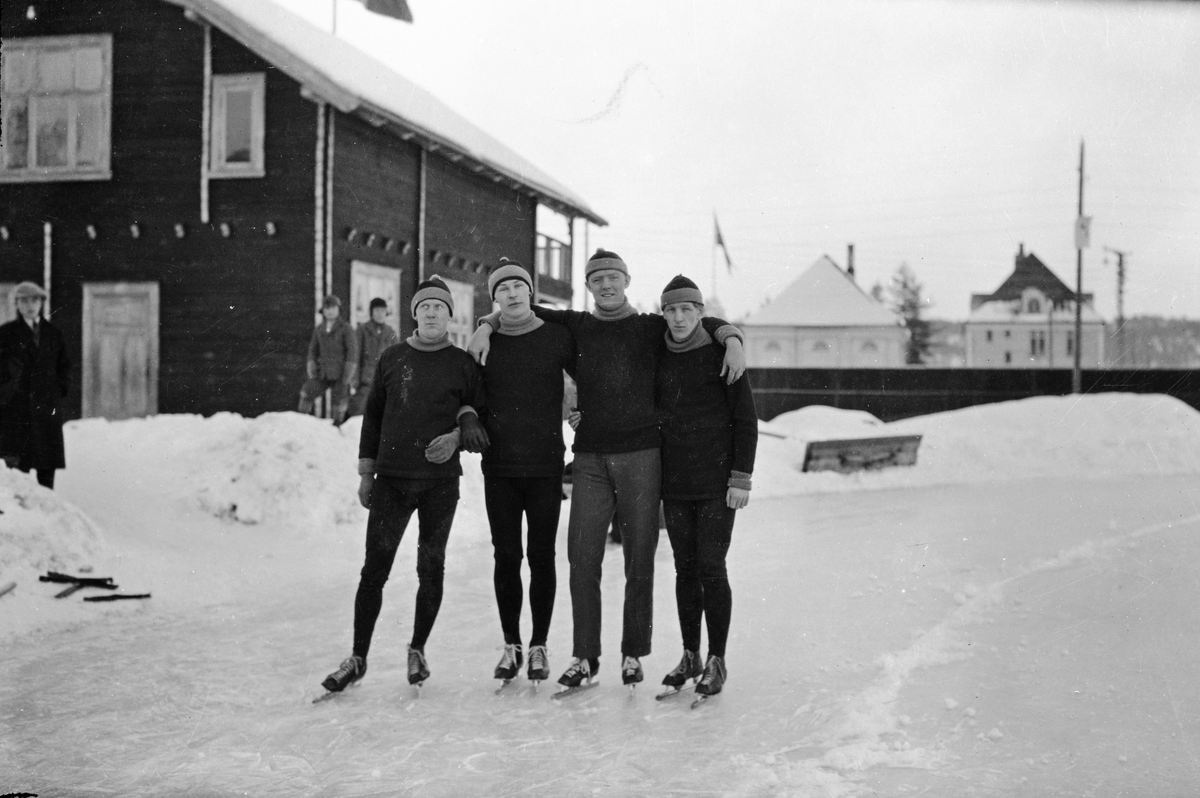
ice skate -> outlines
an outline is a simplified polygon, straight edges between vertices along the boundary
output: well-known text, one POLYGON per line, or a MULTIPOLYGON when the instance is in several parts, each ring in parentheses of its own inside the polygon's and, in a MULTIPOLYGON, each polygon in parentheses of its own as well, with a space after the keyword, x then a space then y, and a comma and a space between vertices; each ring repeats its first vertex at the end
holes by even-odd
POLYGON ((345 688, 357 682, 364 676, 367 669, 367 664, 365 658, 353 655, 341 663, 338 669, 326 677, 321 686, 328 691, 326 695, 318 697, 317 701, 322 700, 334 694, 342 692, 345 688))
POLYGON ((644 676, 642 667, 639 658, 630 656, 626 656, 623 661, 622 666, 622 680, 625 685, 629 685, 632 691, 634 685, 643 681, 644 676))
POLYGON ((545 645, 532 646, 529 652, 527 678, 536 685, 539 682, 547 680, 550 674, 547 649, 545 645))
POLYGON ((502 680, 506 683, 516 678, 523 663, 522 645, 518 644, 505 644, 502 656, 494 671, 494 678, 502 680))
POLYGON ((697 699, 692 704, 693 709, 706 701, 709 697, 719 694, 727 677, 727 670, 722 657, 709 655, 702 677, 696 686, 697 699))
POLYGON ((655 697, 661 700, 672 697, 689 688, 684 685, 689 680, 697 681, 703 672, 703 666, 698 653, 685 649, 679 664, 663 678, 662 683, 667 689, 655 697))
POLYGON ((413 648, 410 644, 407 649, 407 658, 408 680, 410 684, 420 687, 423 683, 430 675, 425 656, 422 649, 413 648))
POLYGON ((593 672, 598 669, 598 659, 574 658, 571 664, 558 681, 565 689, 554 694, 553 698, 558 699, 563 698, 599 685, 599 681, 593 681, 593 672))

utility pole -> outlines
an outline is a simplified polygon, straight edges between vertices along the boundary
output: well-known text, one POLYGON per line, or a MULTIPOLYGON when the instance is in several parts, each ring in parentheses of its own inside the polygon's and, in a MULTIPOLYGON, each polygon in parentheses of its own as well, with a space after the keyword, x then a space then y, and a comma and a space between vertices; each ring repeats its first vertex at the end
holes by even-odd
POLYGON ((1074 361, 1072 381, 1072 393, 1081 393, 1081 369, 1082 327, 1081 312, 1083 299, 1082 284, 1082 252, 1085 242, 1081 233, 1086 234, 1086 221, 1083 215, 1084 148, 1084 143, 1081 139, 1080 151, 1078 195, 1078 209, 1076 237, 1077 259, 1074 336, 1074 361))
POLYGON ((1122 251, 1106 246, 1105 250, 1117 256, 1117 361, 1116 365, 1122 365, 1121 361, 1125 358, 1124 333, 1125 320, 1123 310, 1123 300, 1125 276, 1125 260, 1131 253, 1122 251))

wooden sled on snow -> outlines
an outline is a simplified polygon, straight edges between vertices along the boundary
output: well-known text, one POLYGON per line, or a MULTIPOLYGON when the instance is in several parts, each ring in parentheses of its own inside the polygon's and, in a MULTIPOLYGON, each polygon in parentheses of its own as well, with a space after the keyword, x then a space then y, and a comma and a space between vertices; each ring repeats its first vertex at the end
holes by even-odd
POLYGON ((810 441, 807 445, 801 472, 832 471, 847 473, 863 470, 875 470, 896 466, 910 466, 916 463, 921 434, 883 437, 819 441, 810 441))

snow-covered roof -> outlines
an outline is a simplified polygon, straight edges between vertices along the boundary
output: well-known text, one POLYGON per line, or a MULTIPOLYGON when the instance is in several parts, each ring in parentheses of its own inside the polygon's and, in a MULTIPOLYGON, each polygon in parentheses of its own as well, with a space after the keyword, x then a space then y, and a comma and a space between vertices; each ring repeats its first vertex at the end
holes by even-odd
POLYGON ((898 318, 889 310, 863 291, 828 255, 822 255, 767 306, 750 315, 742 324, 749 326, 827 327, 893 327, 899 324, 898 318))
POLYGON ((165 0, 197 16, 257 54, 300 83, 309 92, 345 113, 354 113, 374 123, 391 128, 404 138, 416 138, 428 149, 440 151, 453 161, 464 161, 481 174, 531 191, 543 204, 567 215, 581 216, 601 226, 608 223, 570 190, 397 72, 338 37, 315 26, 269 0, 165 0))
MULTIPOLYGON (((967 324, 1026 324, 1045 325, 1049 323, 1069 325, 1074 323, 1074 304, 1055 308, 1051 313, 1043 312, 1032 313, 1026 312, 1015 313, 1013 309, 1020 305, 1018 301, 988 301, 974 308, 968 318, 967 324)), ((1104 320, 1086 300, 1081 309, 1081 319, 1083 323, 1104 323, 1104 320)))

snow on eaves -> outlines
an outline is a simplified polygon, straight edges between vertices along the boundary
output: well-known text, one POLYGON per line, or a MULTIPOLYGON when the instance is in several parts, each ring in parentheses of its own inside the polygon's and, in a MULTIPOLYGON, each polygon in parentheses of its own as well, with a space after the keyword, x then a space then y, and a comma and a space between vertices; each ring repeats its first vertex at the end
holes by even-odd
POLYGON ((485 168, 517 182, 553 203, 564 205, 599 225, 607 225, 583 200, 542 170, 449 108, 430 93, 346 41, 315 26, 269 0, 165 0, 205 20, 300 83, 307 90, 345 113, 355 113, 375 123, 394 124, 440 145, 485 168))

